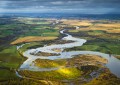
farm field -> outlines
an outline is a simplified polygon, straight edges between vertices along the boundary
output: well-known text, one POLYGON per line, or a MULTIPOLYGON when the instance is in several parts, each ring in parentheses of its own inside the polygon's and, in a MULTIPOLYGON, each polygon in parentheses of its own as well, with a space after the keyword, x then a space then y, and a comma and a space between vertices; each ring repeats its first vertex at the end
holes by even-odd
POLYGON ((104 83, 103 85, 120 85, 120 74, 117 70, 120 68, 118 67, 114 72, 110 60, 119 66, 120 58, 120 21, 118 20, 105 20, 83 19, 66 19, 38 18, 18 17, 2 18, 1 16, 0 21, 0 85, 95 85, 100 85, 103 81, 104 83))

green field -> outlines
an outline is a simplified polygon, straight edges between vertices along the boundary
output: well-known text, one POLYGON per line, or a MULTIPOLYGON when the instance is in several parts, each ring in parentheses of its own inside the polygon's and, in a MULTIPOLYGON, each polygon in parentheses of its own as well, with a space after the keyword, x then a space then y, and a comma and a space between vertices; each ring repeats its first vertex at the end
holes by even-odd
POLYGON ((115 54, 120 55, 120 51, 119 47, 120 49, 120 43, 119 45, 120 41, 119 38, 120 40, 120 34, 113 34, 107 33, 101 30, 95 30, 93 31, 79 31, 75 32, 69 31, 69 33, 73 34, 75 36, 80 38, 87 39, 87 41, 83 46, 71 48, 70 49, 66 49, 66 51, 75 50, 84 50, 91 51, 95 51, 111 54, 115 54))
POLYGON ((55 80, 65 80, 65 79, 69 80, 74 79, 80 77, 82 72, 79 70, 75 68, 60 68, 60 69, 53 71, 48 71, 38 72, 23 70, 25 71, 20 71, 19 73, 24 76, 29 77, 31 78, 40 80, 41 79, 55 80))
MULTIPOLYGON (((17 77, 15 73, 15 69, 18 69, 21 64, 27 59, 21 55, 21 53, 28 49, 35 48, 39 46, 39 47, 44 45, 45 43, 45 41, 43 45, 43 42, 32 42, 29 44, 27 44, 17 51, 17 49, 16 45, 10 45, 10 43, 17 39, 21 37, 30 36, 59 36, 59 30, 55 28, 56 27, 50 25, 51 23, 45 20, 37 20, 39 21, 29 20, 25 19, 25 21, 20 19, 16 19, 12 20, 8 18, 4 18, 5 24, 0 24, 0 76, 1 74, 0 79, 1 83, 4 80, 6 83, 7 85, 7 82, 11 82, 11 84, 16 82, 17 84, 17 81, 20 82, 19 78, 17 77)), ((28 80, 25 80, 27 81, 26 85, 29 85, 28 80)), ((25 81, 23 80, 22 80, 20 81, 25 83, 25 81)), ((2 20, 1 17, 0 19, 2 20)), ((48 43, 47 41, 46 44, 48 43)))
MULTIPOLYGON (((94 29, 90 30, 84 30, 89 28, 89 26, 84 26, 78 30, 76 30, 74 26, 69 25, 65 25, 61 20, 61 22, 57 24, 52 24, 56 21, 54 20, 39 18, 20 18, 14 17, 16 18, 0 18, 0 21, 3 21, 3 23, 0 23, 0 85, 70 85, 72 81, 75 85, 83 84, 88 85, 94 85, 92 84, 100 85, 101 81, 105 82, 105 85, 119 85, 119 78, 109 72, 109 70, 103 70, 99 72, 101 73, 99 77, 94 79, 89 82, 83 81, 84 79, 88 80, 91 79, 90 73, 104 67, 102 64, 97 64, 97 62, 106 63, 106 60, 102 59, 99 58, 99 56, 89 55, 78 55, 75 57, 68 59, 54 60, 42 59, 38 59, 34 61, 35 65, 42 68, 58 68, 57 70, 47 71, 36 71, 22 70, 18 70, 20 66, 26 59, 22 54, 23 52, 29 50, 27 49, 32 49, 46 45, 62 44, 72 42, 63 40, 65 41, 59 40, 66 35, 62 35, 58 32, 63 29, 68 29, 66 32, 70 34, 75 37, 80 38, 86 39, 88 41, 82 46, 75 47, 73 48, 66 49, 63 51, 84 51, 82 50, 91 51, 96 51, 115 55, 115 57, 119 58, 120 52, 120 33, 117 32, 115 33, 108 32, 113 28, 106 30, 108 31, 100 29, 98 30, 94 29), (56 40, 52 40, 46 41, 45 40, 41 41, 35 41, 24 43, 26 42, 20 42, 19 44, 13 45, 10 43, 20 38, 28 37, 30 36, 35 36, 35 37, 39 36, 43 38, 44 37, 57 37, 57 39, 56 40), (18 71, 23 77, 24 78, 19 78, 15 73, 15 71, 18 71), (25 44, 23 47, 18 50, 17 51, 17 46, 23 45, 21 44, 25 44), (86 61, 89 64, 91 65, 86 65, 86 61), (104 74, 105 71, 107 74, 104 74), (107 82, 110 81, 110 83, 107 82), (82 28, 84 27, 85 29, 82 28), (93 59, 95 58, 96 60, 93 59)), ((101 20, 100 22, 96 24, 102 23, 102 21, 101 20)), ((110 21, 114 23, 116 22, 112 21, 110 21)), ((113 27, 115 28, 113 29, 119 29, 117 28, 113 27)), ((93 24, 92 22, 89 23, 93 24)), ((93 26, 96 25, 95 23, 93 26)), ((78 25, 80 24, 79 22, 78 25)))

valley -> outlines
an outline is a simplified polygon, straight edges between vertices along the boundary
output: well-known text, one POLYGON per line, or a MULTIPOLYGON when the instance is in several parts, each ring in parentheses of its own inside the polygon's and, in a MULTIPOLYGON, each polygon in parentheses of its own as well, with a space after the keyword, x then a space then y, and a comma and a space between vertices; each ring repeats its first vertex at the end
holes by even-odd
POLYGON ((0 23, 0 76, 0 84, 5 85, 9 83, 11 85, 17 85, 19 82, 19 85, 61 85, 93 85, 93 83, 96 85, 100 85, 101 82, 105 82, 105 85, 112 85, 110 84, 119 85, 120 83, 120 62, 119 58, 120 54, 120 44, 119 46, 120 40, 120 20, 90 20, 88 19, 84 20, 74 19, 76 20, 66 19, 43 18, 32 18, 14 17, 12 18, 0 18, 3 22, 0 23))

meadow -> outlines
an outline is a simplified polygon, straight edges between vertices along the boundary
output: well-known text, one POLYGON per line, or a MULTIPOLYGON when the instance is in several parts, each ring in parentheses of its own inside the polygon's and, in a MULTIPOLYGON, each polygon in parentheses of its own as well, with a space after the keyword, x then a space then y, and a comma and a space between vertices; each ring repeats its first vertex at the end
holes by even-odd
MULTIPOLYGON (((47 43, 46 39, 47 40, 50 40, 48 41, 55 39, 59 36, 59 30, 54 29, 55 27, 50 25, 53 22, 47 22, 45 19, 44 21, 42 20, 38 21, 38 23, 32 23, 33 21, 25 19, 26 20, 22 19, 22 20, 17 18, 13 19, 9 18, 0 18, 4 22, 0 23, 0 76, 0 84, 6 84, 10 82, 11 82, 11 84, 19 82, 23 82, 27 84, 26 85, 28 84, 29 79, 27 80, 20 80, 20 78, 16 76, 15 71, 15 70, 19 68, 19 67, 26 59, 23 55, 22 57, 22 52, 28 49, 31 49, 28 47, 35 47, 36 45, 43 46, 43 43, 37 41, 42 41, 47 43), (21 51, 17 51, 17 47, 16 46, 24 43, 26 42, 31 42, 31 44, 29 44, 23 47, 21 51), (31 39, 32 37, 32 41, 31 39), (38 38, 40 39, 37 39, 38 38)), ((20 84, 24 85, 22 83, 20 84)), ((31 84, 33 85, 33 83, 31 84)))
POLYGON ((70 49, 66 49, 67 51, 74 50, 88 50, 101 52, 111 54, 115 54, 120 55, 120 48, 119 50, 120 46, 119 44, 120 42, 120 32, 119 32, 120 30, 119 25, 120 27, 120 22, 118 21, 109 21, 105 20, 107 21, 89 21, 93 24, 91 26, 85 27, 79 27, 79 29, 71 29, 67 32, 74 36, 79 38, 83 38, 88 40, 87 41, 83 46, 71 48, 70 49))
MULTIPOLYGON (((118 78, 113 74, 105 67, 102 65, 107 63, 107 60, 99 56, 93 55, 77 55, 72 58, 68 59, 53 60, 43 59, 38 59, 34 61, 34 64, 39 67, 46 68, 60 68, 56 70, 39 72, 39 71, 19 70, 20 65, 24 62, 27 58, 23 56, 23 52, 27 51, 29 49, 34 49, 38 47, 42 47, 45 45, 60 44, 71 43, 72 41, 59 40, 66 35, 62 35, 58 32, 61 30, 66 29, 66 31, 65 32, 70 34, 75 37, 85 39, 88 41, 82 46, 66 49, 63 51, 81 51, 85 50, 90 51, 96 51, 110 54, 111 55, 115 55, 115 57, 120 59, 119 57, 120 53, 120 22, 117 20, 82 20, 60 19, 61 20, 54 19, 32 18, 25 18, 20 17, 22 18, 0 18, 1 22, 0 23, 0 85, 67 85, 71 84, 71 82, 77 85, 81 84, 86 85, 92 85, 94 84, 99 85, 103 82, 105 82, 105 85, 119 85, 120 81, 120 79, 118 78), (91 78, 90 74, 94 71, 99 73, 99 76, 96 78, 91 78), (17 70, 19 74, 23 76, 22 78, 21 78, 15 75, 17 70), (17 50, 17 46, 23 45, 21 44, 25 44, 22 48, 18 49, 17 50), (97 71, 100 69, 104 69, 99 72, 97 71)), ((42 53, 38 55, 47 55, 47 56, 52 54, 42 53)), ((59 49, 55 49, 53 50, 59 51, 59 49)))

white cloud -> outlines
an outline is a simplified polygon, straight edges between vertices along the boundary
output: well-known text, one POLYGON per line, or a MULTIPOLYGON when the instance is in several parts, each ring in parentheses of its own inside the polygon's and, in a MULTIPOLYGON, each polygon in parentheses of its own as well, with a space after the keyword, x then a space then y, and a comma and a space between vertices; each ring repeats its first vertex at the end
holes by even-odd
POLYGON ((10 1, 0 1, 0 8, 6 7, 9 2, 10 1))
POLYGON ((53 1, 55 2, 51 2, 51 4, 56 5, 60 5, 65 3, 61 1, 53 1))
MULTIPOLYGON (((105 1, 101 0, 0 0, 0 12, 68 12, 75 13, 73 12, 84 13, 101 13, 114 12, 118 13, 118 12, 120 13, 118 9, 119 9, 120 5, 117 5, 120 3, 116 2, 113 3, 113 1, 116 1, 114 0, 109 0, 105 1)), ((117 1, 119 0, 116 0, 117 1)))

